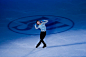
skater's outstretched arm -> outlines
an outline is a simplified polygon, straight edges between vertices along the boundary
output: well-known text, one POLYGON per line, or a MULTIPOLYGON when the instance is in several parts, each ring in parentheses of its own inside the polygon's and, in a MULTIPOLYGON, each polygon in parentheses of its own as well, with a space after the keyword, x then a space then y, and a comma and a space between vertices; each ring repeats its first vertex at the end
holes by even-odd
POLYGON ((47 20, 41 20, 45 22, 42 23, 47 23, 49 21, 47 20))
POLYGON ((38 26, 37 28, 35 23, 35 29, 38 29, 38 26))

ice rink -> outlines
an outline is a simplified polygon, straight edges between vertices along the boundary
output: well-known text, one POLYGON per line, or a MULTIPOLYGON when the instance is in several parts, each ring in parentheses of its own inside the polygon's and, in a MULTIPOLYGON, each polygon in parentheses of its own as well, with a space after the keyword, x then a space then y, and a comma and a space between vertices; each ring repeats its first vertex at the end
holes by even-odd
POLYGON ((86 57, 86 0, 0 0, 0 57, 86 57), (46 48, 42 48, 43 44, 42 44, 37 48, 35 48, 36 44, 39 42, 40 38, 40 30, 36 30, 34 26, 34 25, 36 22, 36 20, 48 20, 48 23, 46 24, 47 30, 47 34, 44 40, 46 42, 47 46, 46 48))

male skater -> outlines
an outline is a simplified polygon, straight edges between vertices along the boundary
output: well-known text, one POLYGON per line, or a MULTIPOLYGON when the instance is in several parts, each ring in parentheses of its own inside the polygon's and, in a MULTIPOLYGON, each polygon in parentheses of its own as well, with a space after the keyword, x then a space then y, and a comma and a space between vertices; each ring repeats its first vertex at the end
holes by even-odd
POLYGON ((49 22, 47 21, 49 20, 42 20, 45 22, 40 21, 43 23, 39 23, 41 22, 37 20, 35 25, 36 30, 37 29, 40 28, 41 30, 40 36, 40 40, 36 47, 37 48, 41 43, 41 41, 44 45, 43 48, 47 47, 46 46, 46 43, 42 40, 45 38, 46 34, 46 28, 45 23, 49 22), (36 27, 36 25, 37 23, 38 27, 36 27))

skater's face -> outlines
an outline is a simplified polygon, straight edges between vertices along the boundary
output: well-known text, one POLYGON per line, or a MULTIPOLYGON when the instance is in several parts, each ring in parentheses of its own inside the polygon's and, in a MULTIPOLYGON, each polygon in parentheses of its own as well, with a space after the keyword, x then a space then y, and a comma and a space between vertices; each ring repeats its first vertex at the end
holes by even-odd
POLYGON ((37 21, 38 26, 40 23, 40 21, 37 21))

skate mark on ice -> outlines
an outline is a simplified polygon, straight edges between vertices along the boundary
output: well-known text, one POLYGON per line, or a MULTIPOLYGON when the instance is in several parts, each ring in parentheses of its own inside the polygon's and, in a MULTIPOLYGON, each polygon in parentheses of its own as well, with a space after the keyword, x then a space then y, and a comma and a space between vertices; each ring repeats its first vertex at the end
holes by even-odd
POLYGON ((75 43, 69 44, 61 45, 49 46, 46 48, 50 48, 59 47, 64 47, 68 46, 79 45, 86 44, 86 42, 78 42, 80 43, 75 43))
POLYGON ((32 53, 35 49, 36 48, 33 49, 27 54, 21 57, 26 57, 32 53))
POLYGON ((27 54, 21 57, 26 57, 30 55, 31 54, 35 53, 43 49, 44 48, 35 48, 33 49, 27 54), (34 50, 38 49, 37 50, 37 51, 34 50))

